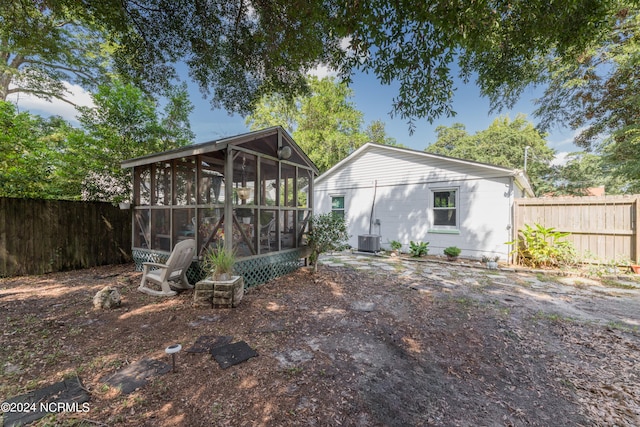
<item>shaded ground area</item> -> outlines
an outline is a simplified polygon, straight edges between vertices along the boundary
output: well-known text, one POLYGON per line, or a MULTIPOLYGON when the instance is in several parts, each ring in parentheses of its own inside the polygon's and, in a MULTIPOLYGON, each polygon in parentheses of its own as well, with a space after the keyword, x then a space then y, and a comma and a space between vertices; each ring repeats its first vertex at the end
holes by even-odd
POLYGON ((131 265, 113 266, 51 275, 0 280, 0 313, 3 325, 0 346, 0 401, 77 375, 91 395, 90 410, 84 413, 62 412, 39 421, 42 425, 53 420, 72 425, 80 420, 109 425, 222 425, 245 426, 318 425, 372 426, 583 425, 640 425, 639 347, 640 295, 636 282, 626 277, 601 279, 571 278, 540 274, 492 271, 461 265, 337 255, 325 258, 317 276, 302 270, 249 291, 237 309, 192 309, 192 290, 173 298, 152 297, 135 291, 139 277, 131 265), (202 337, 227 337, 246 342, 259 355, 223 370, 209 352, 178 353, 175 372, 150 378, 146 384, 126 395, 102 381, 139 360, 154 359, 172 364, 163 349, 178 342, 187 350, 202 337), (91 297, 105 285, 115 285, 123 295, 123 307, 110 311, 93 310, 91 297))

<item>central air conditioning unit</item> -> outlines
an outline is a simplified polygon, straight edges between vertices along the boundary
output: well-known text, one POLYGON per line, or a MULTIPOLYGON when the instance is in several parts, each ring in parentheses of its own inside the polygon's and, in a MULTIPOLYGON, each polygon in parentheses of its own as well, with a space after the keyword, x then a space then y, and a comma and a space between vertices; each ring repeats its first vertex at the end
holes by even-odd
POLYGON ((363 252, 376 252, 380 251, 380 247, 381 235, 376 235, 369 234, 365 235, 358 235, 358 251, 363 252))

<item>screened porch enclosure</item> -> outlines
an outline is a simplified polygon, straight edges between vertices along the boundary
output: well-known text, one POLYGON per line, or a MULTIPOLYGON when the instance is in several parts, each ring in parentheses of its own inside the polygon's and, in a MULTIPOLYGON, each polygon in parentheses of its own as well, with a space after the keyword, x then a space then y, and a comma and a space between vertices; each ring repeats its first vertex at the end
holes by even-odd
POLYGON ((277 127, 208 143, 195 145, 126 161, 122 167, 133 167, 133 252, 146 259, 150 254, 169 254, 177 243, 186 239, 196 239, 198 257, 202 257, 208 250, 223 247, 234 250, 241 263, 243 258, 258 257, 289 250, 306 248, 305 237, 312 214, 312 185, 318 170, 283 129, 277 127))

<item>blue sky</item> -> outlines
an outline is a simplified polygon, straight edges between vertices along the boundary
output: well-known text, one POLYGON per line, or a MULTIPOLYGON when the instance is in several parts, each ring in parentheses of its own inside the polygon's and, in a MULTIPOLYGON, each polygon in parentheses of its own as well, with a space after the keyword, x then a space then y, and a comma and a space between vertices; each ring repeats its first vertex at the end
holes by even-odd
MULTIPOLYGON (((528 89, 523 95, 520 101, 512 110, 489 114, 489 104, 487 99, 481 97, 478 89, 473 83, 465 85, 459 82, 455 95, 453 106, 458 115, 450 118, 442 117, 430 125, 425 119, 417 120, 414 134, 410 136, 407 123, 399 118, 392 119, 389 114, 393 98, 397 92, 397 88, 393 86, 382 86, 373 75, 356 74, 351 85, 354 95, 351 100, 364 115, 365 126, 375 120, 382 120, 385 124, 386 133, 399 143, 416 150, 422 150, 436 140, 435 128, 440 125, 449 126, 455 123, 463 123, 470 134, 487 128, 496 117, 504 115, 514 118, 519 113, 525 114, 529 120, 535 123, 533 100, 541 94, 541 90, 528 89)), ((204 142, 243 133, 248 131, 243 118, 237 115, 230 115, 221 110, 212 111, 209 101, 202 98, 200 91, 194 83, 189 82, 190 99, 195 108, 190 117, 192 129, 196 135, 196 142, 204 142)), ((17 103, 20 109, 43 115, 58 114, 73 123, 76 113, 73 107, 61 102, 50 103, 23 95, 18 99, 9 99, 17 103)), ((567 152, 579 151, 572 143, 574 132, 569 129, 552 129, 547 139, 550 147, 556 150, 561 160, 567 152)), ((91 97, 79 87, 70 87, 75 101, 81 105, 91 105, 91 97)), ((316 72, 322 78, 324 72, 316 72)))
MULTIPOLYGON (((487 128, 496 117, 506 114, 513 119, 519 112, 524 114, 535 124, 533 99, 541 95, 541 90, 527 89, 519 102, 512 110, 489 114, 490 109, 488 100, 480 96, 479 90, 474 84, 458 85, 453 106, 458 115, 449 118, 441 117, 431 124, 425 119, 417 120, 415 132, 409 136, 409 128, 405 121, 398 118, 392 119, 389 114, 392 104, 392 100, 397 93, 397 87, 381 85, 373 75, 357 74, 351 86, 354 95, 351 100, 364 115, 365 126, 375 120, 382 120, 385 124, 386 133, 399 143, 416 150, 423 150, 436 140, 435 128, 441 125, 450 126, 456 123, 463 123, 470 134, 487 128)), ((192 130, 196 133, 198 142, 212 140, 245 132, 248 130, 242 117, 235 115, 229 116, 225 111, 211 111, 207 100, 203 100, 196 86, 190 83, 191 100, 195 107, 191 120, 192 130)), ((564 153, 580 150, 573 144, 574 132, 569 129, 552 129, 547 139, 549 146, 557 151, 561 158, 564 153)))

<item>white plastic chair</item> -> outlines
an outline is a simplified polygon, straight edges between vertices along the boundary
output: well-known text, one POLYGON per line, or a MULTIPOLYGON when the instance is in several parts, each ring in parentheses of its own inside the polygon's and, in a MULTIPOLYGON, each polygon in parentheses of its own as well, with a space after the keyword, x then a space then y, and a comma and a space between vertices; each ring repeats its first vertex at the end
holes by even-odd
POLYGON ((275 218, 270 220, 267 224, 260 226, 260 242, 262 247, 268 249, 268 251, 271 251, 272 245, 276 243, 275 238, 273 234, 275 231, 275 218))
POLYGON ((195 255, 196 243, 194 239, 188 239, 177 243, 167 261, 166 264, 147 262, 143 263, 143 273, 140 285, 137 290, 153 296, 173 296, 178 293, 170 288, 172 287, 180 289, 188 289, 194 287, 187 282, 186 273, 195 255), (160 291, 147 287, 148 281, 161 287, 160 291))

